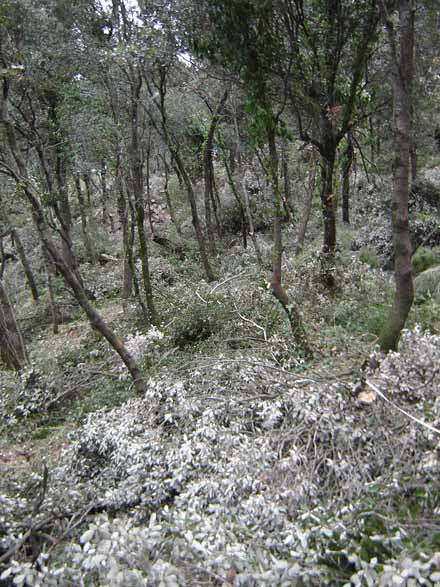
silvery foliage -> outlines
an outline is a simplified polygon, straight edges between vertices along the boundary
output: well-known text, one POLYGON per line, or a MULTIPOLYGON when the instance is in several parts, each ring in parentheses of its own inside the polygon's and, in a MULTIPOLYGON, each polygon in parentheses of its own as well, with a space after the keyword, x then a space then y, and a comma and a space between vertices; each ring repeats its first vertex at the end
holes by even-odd
MULTIPOLYGON (((407 483, 439 489, 440 468, 436 456, 437 436, 380 400, 363 406, 351 394, 351 386, 335 378, 300 378, 284 373, 272 362, 237 356, 201 360, 198 367, 179 376, 175 372, 150 380, 145 398, 133 399, 117 409, 90 415, 81 429, 75 434, 64 456, 65 465, 57 471, 58 482, 88 489, 95 502, 108 511, 131 513, 112 519, 106 514, 95 518, 77 543, 67 545, 57 564, 48 565, 42 556, 40 571, 16 562, 6 571, 15 576, 17 585, 185 585, 216 584, 234 566, 237 570, 235 584, 243 587, 333 585, 335 560, 345 560, 347 585, 411 585, 416 573, 428 579, 438 568, 427 558, 401 562, 408 534, 398 523, 372 535, 366 523, 364 502, 385 508, 393 496, 404 501, 407 483), (366 557, 359 544, 368 539, 378 555, 366 557)), ((404 334, 400 353, 374 357, 381 365, 366 375, 392 400, 433 425, 438 417, 440 338, 417 330, 404 334)))

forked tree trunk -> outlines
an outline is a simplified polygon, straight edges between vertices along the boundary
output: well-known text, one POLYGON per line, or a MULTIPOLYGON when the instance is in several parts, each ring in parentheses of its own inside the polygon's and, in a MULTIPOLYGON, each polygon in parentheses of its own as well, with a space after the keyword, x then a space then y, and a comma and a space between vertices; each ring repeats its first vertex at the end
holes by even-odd
POLYGON ((23 369, 28 362, 28 358, 24 342, 16 321, 11 303, 1 280, 0 281, 0 356, 6 368, 17 371, 23 369))
POLYGON ((413 74, 413 59, 415 4, 412 0, 399 0, 399 43, 395 31, 393 22, 387 11, 384 0, 380 0, 380 4, 385 22, 390 47, 393 87, 393 124, 395 148, 393 171, 393 187, 392 218, 394 249, 395 278, 396 288, 394 302, 388 319, 380 335, 380 346, 385 351, 396 350, 401 333, 411 308, 414 296, 411 262, 412 251, 409 230, 408 204, 409 190, 409 168, 411 137, 411 85, 413 74))

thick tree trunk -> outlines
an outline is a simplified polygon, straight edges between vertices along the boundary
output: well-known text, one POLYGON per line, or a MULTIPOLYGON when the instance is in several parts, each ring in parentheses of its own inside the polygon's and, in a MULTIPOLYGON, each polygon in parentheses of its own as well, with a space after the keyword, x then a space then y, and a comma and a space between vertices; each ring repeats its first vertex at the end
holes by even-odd
POLYGON ((25 367, 28 362, 28 359, 24 342, 16 321, 11 303, 1 280, 0 281, 0 357, 7 368, 18 371, 25 367))
POLYGON ((395 147, 395 155, 393 169, 393 186, 392 219, 394 247, 395 278, 396 288, 394 302, 388 319, 380 335, 380 346, 385 351, 396 350, 400 336, 412 305, 414 294, 411 264, 411 256, 412 250, 409 232, 408 203, 409 189, 409 166, 411 139, 411 85, 413 74, 413 59, 415 7, 412 0, 399 0, 399 31, 400 43, 398 43, 393 23, 386 10, 385 3, 381 0, 381 6, 388 35, 392 61, 393 95, 393 123, 395 147))

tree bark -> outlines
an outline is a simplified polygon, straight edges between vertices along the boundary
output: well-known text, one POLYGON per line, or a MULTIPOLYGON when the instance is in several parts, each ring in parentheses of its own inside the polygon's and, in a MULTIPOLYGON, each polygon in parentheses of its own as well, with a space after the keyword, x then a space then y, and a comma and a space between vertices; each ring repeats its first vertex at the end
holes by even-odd
POLYGON ((1 280, 0 281, 0 356, 5 365, 9 369, 19 371, 28 364, 28 358, 24 342, 16 321, 11 303, 1 280))
POLYGON ((350 222, 350 177, 353 160, 354 152, 352 137, 350 131, 347 134, 347 144, 344 150, 342 158, 342 218, 344 223, 349 224, 350 222))
POLYGON ((206 229, 208 240, 208 244, 211 255, 216 255, 215 235, 211 215, 211 205, 214 196, 213 193, 214 171, 212 154, 215 130, 218 124, 229 94, 229 87, 224 92, 211 119, 203 149, 204 194, 205 214, 206 229))
POLYGON ((149 268, 147 240, 144 223, 144 195, 143 197, 144 183, 143 164, 141 154, 142 151, 139 138, 139 115, 140 97, 142 85, 142 78, 140 74, 131 69, 131 140, 130 145, 131 177, 132 187, 135 203, 137 232, 138 230, 139 245, 141 258, 143 282, 150 324, 159 324, 159 318, 155 308, 151 283, 149 268))
POLYGON ((76 173, 74 179, 79 207, 81 222, 81 228, 83 239, 83 241, 89 263, 90 262, 93 266, 96 262, 96 253, 93 246, 88 229, 87 212, 81 185, 80 174, 76 173))
POLYGON ((386 27, 391 55, 393 90, 393 117, 394 147, 392 219, 394 248, 395 298, 389 317, 380 335, 380 346, 385 351, 396 350, 400 336, 413 302, 414 296, 411 262, 412 250, 409 231, 408 202, 409 192, 409 165, 411 141, 411 84, 413 76, 413 58, 415 6, 413 0, 399 0, 399 43, 397 39, 393 23, 387 11, 384 0, 380 0, 380 4, 386 27))
POLYGON ((14 240, 16 250, 22 264, 28 286, 31 292, 32 297, 35 302, 39 302, 39 294, 34 275, 32 271, 31 267, 26 255, 24 248, 17 230, 14 227, 11 231, 11 234, 14 240))
POLYGON ((117 208, 123 236, 123 268, 122 299, 123 309, 126 310, 128 301, 132 295, 133 281, 133 274, 131 265, 132 251, 132 239, 130 239, 130 232, 128 210, 124 189, 123 174, 120 149, 119 145, 116 150, 116 163, 115 180, 118 202, 117 208))
POLYGON ((314 152, 312 153, 310 164, 310 168, 308 174, 307 184, 304 201, 304 206, 300 223, 298 230, 298 235, 296 252, 297 256, 301 251, 304 245, 306 232, 311 213, 313 198, 316 182, 316 160, 314 152))

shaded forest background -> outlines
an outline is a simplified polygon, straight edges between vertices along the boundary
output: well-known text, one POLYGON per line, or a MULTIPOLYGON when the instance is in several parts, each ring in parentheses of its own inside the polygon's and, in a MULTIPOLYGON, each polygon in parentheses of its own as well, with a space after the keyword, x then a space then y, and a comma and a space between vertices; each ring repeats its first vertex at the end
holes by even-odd
POLYGON ((440 233, 440 12, 437 2, 318 0, 95 2, 5 0, 0 7, 0 585, 256 585, 440 585, 439 529, 440 233))

